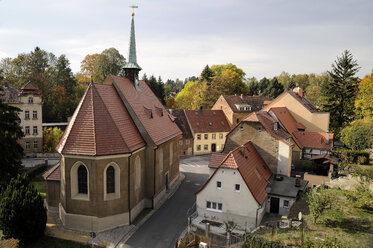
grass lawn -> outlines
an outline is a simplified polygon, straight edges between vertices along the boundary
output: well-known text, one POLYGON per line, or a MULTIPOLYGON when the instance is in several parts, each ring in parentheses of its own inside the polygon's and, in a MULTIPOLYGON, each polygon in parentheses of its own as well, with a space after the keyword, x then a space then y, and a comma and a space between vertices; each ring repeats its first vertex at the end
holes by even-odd
POLYGON ((46 197, 46 185, 45 181, 33 181, 31 182, 38 191, 44 200, 46 197))
POLYGON ((32 244, 23 246, 18 245, 18 242, 15 240, 3 240, 3 243, 4 247, 11 248, 51 248, 49 247, 58 248, 67 248, 65 247, 74 248, 90 248, 91 246, 86 244, 82 244, 75 242, 72 241, 55 238, 54 237, 44 236, 36 242, 32 244))
MULTIPOLYGON (((317 221, 317 224, 313 224, 312 217, 309 212, 307 201, 307 196, 303 195, 293 206, 290 213, 289 218, 296 219, 300 210, 303 214, 303 217, 306 223, 304 230, 304 240, 308 238, 314 241, 327 238, 335 238, 343 243, 347 247, 373 247, 373 210, 366 210, 353 207, 353 204, 346 198, 345 193, 346 191, 335 188, 326 190, 335 197, 332 208, 324 211, 317 221)), ((293 228, 291 229, 279 229, 273 240, 276 241, 280 241, 287 245, 300 245, 300 232, 299 228, 293 228)), ((271 228, 264 228, 255 234, 267 240, 272 240, 272 232, 271 228)))

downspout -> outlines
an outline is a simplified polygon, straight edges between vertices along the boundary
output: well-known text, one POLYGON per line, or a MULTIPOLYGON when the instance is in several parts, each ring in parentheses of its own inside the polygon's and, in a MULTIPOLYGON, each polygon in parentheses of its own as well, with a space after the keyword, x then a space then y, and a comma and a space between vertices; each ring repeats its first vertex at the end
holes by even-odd
POLYGON ((131 173, 130 166, 131 166, 130 163, 130 157, 133 155, 131 154, 128 158, 128 205, 129 221, 129 225, 131 225, 131 208, 130 199, 131 195, 130 190, 130 175, 131 177, 130 171, 131 173))
POLYGON ((258 225, 257 221, 258 223, 258 210, 261 209, 261 208, 260 204, 256 210, 256 218, 255 227, 259 226, 258 225))
POLYGON ((153 181, 153 193, 152 206, 153 210, 155 208, 155 204, 154 200, 155 202, 156 188, 156 149, 158 148, 156 148, 152 151, 154 151, 154 155, 153 166, 154 167, 153 170, 154 170, 153 173, 154 178, 153 181))

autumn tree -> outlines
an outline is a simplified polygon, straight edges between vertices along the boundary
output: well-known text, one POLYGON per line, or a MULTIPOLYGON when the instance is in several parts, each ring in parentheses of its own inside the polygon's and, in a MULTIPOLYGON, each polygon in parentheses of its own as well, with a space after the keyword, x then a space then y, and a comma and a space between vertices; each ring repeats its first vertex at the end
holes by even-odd
POLYGON ((325 85, 323 91, 325 95, 325 101, 322 107, 323 110, 330 113, 330 126, 334 132, 338 133, 341 127, 343 127, 354 118, 354 106, 358 84, 358 78, 354 77, 360 68, 350 51, 345 51, 343 52, 341 57, 337 57, 337 59, 332 66, 332 70, 328 72, 331 78, 331 81, 325 85))
POLYGON ((355 102, 355 112, 359 117, 366 118, 372 118, 373 116, 373 70, 371 76, 365 76, 363 80, 361 80, 358 87, 358 91, 355 102))
POLYGON ((309 85, 305 90, 305 95, 306 99, 307 99, 314 105, 318 107, 321 106, 322 100, 322 90, 321 86, 315 85, 309 85))
POLYGON ((63 134, 63 132, 60 128, 56 127, 52 128, 44 128, 43 133, 43 151, 46 152, 56 152, 56 150, 55 149, 59 141, 63 134))
POLYGON ((175 100, 175 106, 176 108, 185 109, 198 109, 199 107, 199 103, 201 102, 201 98, 200 93, 204 85, 197 81, 191 81, 184 85, 186 86, 176 95, 175 100))
POLYGON ((95 64, 93 70, 93 81, 96 83, 103 83, 107 76, 111 74, 112 75, 121 75, 122 71, 123 66, 124 68, 125 62, 125 58, 121 55, 117 49, 113 48, 110 48, 105 50, 98 56, 97 56, 95 64))
POLYGON ((90 82, 92 77, 94 73, 94 68, 97 61, 97 59, 99 56, 98 52, 94 54, 87 54, 81 63, 81 77, 79 78, 79 82, 90 82))

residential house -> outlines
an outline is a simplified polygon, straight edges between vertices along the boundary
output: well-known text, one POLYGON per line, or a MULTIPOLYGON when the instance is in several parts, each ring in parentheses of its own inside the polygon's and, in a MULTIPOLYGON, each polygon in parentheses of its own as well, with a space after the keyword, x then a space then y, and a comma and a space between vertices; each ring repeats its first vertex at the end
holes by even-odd
POLYGON ((212 110, 222 110, 226 116, 227 119, 232 129, 236 125, 243 119, 249 115, 250 113, 255 112, 260 110, 271 102, 271 98, 264 96, 246 96, 242 94, 240 95, 221 95, 212 108, 212 110))
POLYGON ((185 111, 181 109, 169 109, 170 113, 176 118, 175 121, 179 128, 182 132, 182 137, 179 141, 180 151, 180 155, 183 156, 189 156, 193 154, 193 135, 185 114, 185 111))
POLYGON ((134 19, 132 15, 129 57, 124 67, 125 77, 113 76, 108 76, 103 84, 90 84, 73 115, 57 147, 57 151, 60 155, 60 163, 44 174, 47 185, 47 201, 49 210, 58 210, 61 222, 65 228, 84 231, 97 232, 124 225, 130 225, 144 208, 156 208, 179 177, 179 148, 178 143, 182 133, 166 110, 145 82, 138 80, 138 74, 141 68, 137 63, 135 42, 134 19))
POLYGON ((214 152, 219 152, 223 150, 226 137, 226 134, 230 131, 230 127, 228 122, 222 110, 207 110, 201 109, 199 110, 185 110, 186 117, 194 138, 193 143, 193 154, 204 154, 214 152))
POLYGON ((252 141, 261 157, 262 157, 273 173, 283 175, 290 176, 291 172, 292 158, 291 160, 294 144, 291 139, 291 136, 269 113, 262 111, 252 113, 244 119, 233 129, 228 133, 223 153, 227 153, 239 146, 244 144, 248 141, 252 141))
POLYGON ((298 123, 302 123, 307 129, 307 131, 312 132, 328 132, 329 126, 330 113, 326 112, 321 112, 308 100, 304 97, 302 88, 297 87, 293 90, 287 91, 283 93, 263 108, 263 111, 268 111, 272 108, 279 107, 286 107, 291 114, 298 123))
POLYGON ((295 178, 284 176, 275 176, 267 165, 254 146, 253 142, 250 141, 245 144, 236 148, 223 156, 218 153, 212 154, 209 166, 214 171, 206 182, 196 193, 196 203, 198 216, 202 218, 219 222, 233 221, 242 228, 245 227, 252 230, 260 224, 265 213, 274 213, 282 215, 287 215, 299 192, 305 189, 307 182, 299 178, 295 178))
POLYGON ((20 125, 22 128, 24 135, 25 136, 18 141, 23 148, 26 156, 32 156, 36 153, 43 151, 42 112, 42 98, 40 90, 34 85, 30 82, 28 82, 18 90, 18 89, 11 85, 3 85, 4 90, 3 92, 2 101, 12 106, 20 108, 19 116, 21 121, 20 125))
POLYGON ((270 176, 273 174, 250 141, 243 146, 236 147, 233 151, 229 152, 221 161, 221 157, 216 157, 216 168, 214 172, 200 189, 196 193, 196 206, 198 215, 207 219, 219 222, 233 221, 242 227, 252 228, 259 225, 265 213, 268 194, 266 190, 270 176))

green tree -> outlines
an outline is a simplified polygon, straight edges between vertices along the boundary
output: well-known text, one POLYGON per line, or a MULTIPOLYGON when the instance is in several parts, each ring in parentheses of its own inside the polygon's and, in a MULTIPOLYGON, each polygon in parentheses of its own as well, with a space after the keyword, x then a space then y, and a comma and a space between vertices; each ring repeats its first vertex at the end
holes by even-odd
POLYGON ((247 79, 248 91, 248 95, 252 96, 255 95, 259 95, 259 83, 255 77, 251 77, 253 78, 249 78, 247 79))
POLYGON ((367 149, 372 147, 373 145, 373 118, 367 118, 360 120, 356 120, 350 123, 349 125, 342 129, 341 134, 341 141, 348 147, 352 149, 354 148, 361 149, 367 149))
POLYGON ((43 148, 44 152, 53 152, 57 151, 55 149, 59 141, 63 134, 63 132, 60 128, 56 127, 52 128, 44 128, 43 133, 43 148))
MULTIPOLYGON (((0 97, 0 142, 1 146, 0 153, 0 190, 1 192, 1 187, 10 181, 10 179, 18 174, 22 171, 22 165, 21 160, 23 156, 23 148, 16 141, 24 136, 20 124, 20 119, 18 115, 20 109, 6 104, 2 102, 0 97)), ((2 93, 2 89, 0 86, 0 96, 2 93)))
POLYGON ((296 86, 296 84, 293 79, 290 79, 290 80, 286 88, 287 90, 291 90, 295 88, 296 86))
POLYGON ((331 78, 331 83, 324 85, 323 91, 325 95, 325 101, 322 107, 323 110, 330 113, 330 124, 333 131, 339 133, 341 127, 343 127, 354 118, 354 106, 358 84, 358 78, 354 77, 360 68, 353 56, 348 50, 343 52, 341 57, 337 57, 337 59, 332 66, 332 70, 328 72, 331 78))
POLYGON ((263 95, 265 95, 271 97, 273 99, 274 99, 282 93, 284 92, 284 86, 278 82, 277 78, 275 77, 272 79, 271 79, 269 84, 265 90, 263 91, 263 95))
POLYGON ((309 81, 309 75, 305 74, 300 74, 296 75, 294 73, 291 77, 291 78, 294 82, 296 85, 297 86, 303 89, 306 89, 309 85, 310 84, 309 81))
POLYGON ((309 85, 305 90, 305 97, 314 105, 318 107, 321 106, 322 101, 323 103, 322 96, 322 90, 321 86, 313 85, 309 85))
POLYGON ((325 209, 329 206, 331 202, 329 198, 326 194, 323 193, 323 189, 324 188, 320 187, 320 191, 318 193, 316 190, 312 190, 312 191, 308 193, 308 201, 310 213, 312 214, 313 218, 313 223, 316 223, 318 218, 319 218, 325 209))
MULTIPOLYGON (((283 85, 284 89, 288 89, 289 85, 289 84, 291 81, 291 79, 290 74, 284 71, 280 74, 280 75, 276 77, 279 83, 283 85)), ((293 89, 295 87, 294 85, 293 89)))
POLYGON ((206 81, 210 83, 212 81, 214 74, 213 72, 207 64, 201 73, 199 80, 202 81, 206 81))
POLYGON ((263 78, 259 81, 259 94, 263 96, 265 95, 265 92, 270 83, 270 80, 265 77, 263 78))
POLYGON ((358 91, 355 102, 355 113, 360 117, 365 118, 363 117, 368 118, 373 116, 373 71, 371 75, 372 76, 367 76, 362 80, 360 82, 358 87, 358 91))
POLYGON ((122 71, 123 66, 124 68, 125 62, 125 58, 121 55, 117 49, 113 48, 110 48, 105 50, 97 57, 96 62, 94 66, 93 73, 93 79, 95 83, 103 83, 107 76, 111 74, 112 75, 121 75, 122 71))
POLYGON ((162 81, 161 77, 158 77, 158 82, 155 76, 153 75, 148 79, 146 74, 144 74, 142 79, 149 87, 161 102, 163 104, 165 104, 165 92, 164 85, 162 81))
POLYGON ((18 175, 18 177, 12 179, 0 198, 0 228, 3 232, 4 238, 12 238, 19 239, 22 244, 27 244, 32 242, 43 236, 45 229, 47 218, 46 210, 44 206, 44 201, 33 185, 29 183, 26 175, 22 176, 18 175))
POLYGON ((199 108, 198 104, 200 101, 200 92, 202 89, 202 85, 200 82, 194 81, 189 81, 185 86, 177 95, 175 98, 175 106, 176 108, 185 109, 197 109, 199 108))

